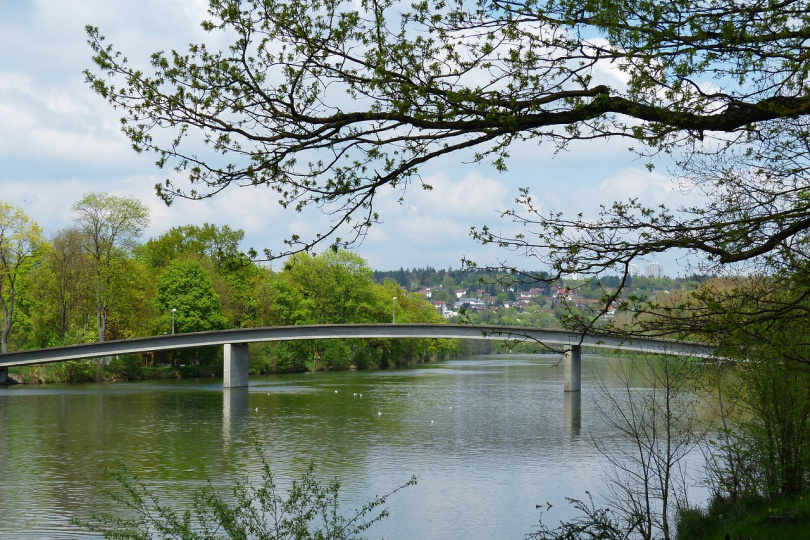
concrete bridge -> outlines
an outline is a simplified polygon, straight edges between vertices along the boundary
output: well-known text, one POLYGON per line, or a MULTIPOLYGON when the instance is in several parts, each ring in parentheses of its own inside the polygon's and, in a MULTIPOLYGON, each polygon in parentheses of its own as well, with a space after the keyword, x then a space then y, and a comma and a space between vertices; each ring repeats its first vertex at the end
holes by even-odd
POLYGON ((714 348, 707 344, 657 339, 634 338, 630 340, 558 330, 503 326, 482 326, 439 324, 342 324, 338 325, 306 325, 254 328, 168 335, 15 352, 0 354, 0 384, 7 384, 8 367, 190 348, 217 346, 224 346, 224 388, 248 386, 248 344, 261 342, 328 339, 413 338, 477 339, 531 341, 561 348, 564 354, 565 392, 576 392, 581 390, 581 347, 584 346, 704 358, 714 357, 714 348))

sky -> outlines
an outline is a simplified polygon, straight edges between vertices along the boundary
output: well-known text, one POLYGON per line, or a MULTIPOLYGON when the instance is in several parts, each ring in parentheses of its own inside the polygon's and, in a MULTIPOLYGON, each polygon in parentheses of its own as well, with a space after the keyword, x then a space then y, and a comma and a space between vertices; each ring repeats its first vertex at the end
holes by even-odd
MULTIPOLYGON (((291 234, 310 235, 327 225, 324 216, 281 209, 270 189, 230 188, 207 201, 177 201, 169 208, 155 195, 154 185, 170 174, 156 167, 154 154, 136 154, 120 130, 120 114, 88 87, 82 71, 92 66, 84 26, 95 25, 115 48, 124 51, 133 64, 145 66, 152 51, 183 49, 190 43, 212 40, 198 25, 206 15, 207 0, 0 0, 0 200, 19 206, 42 227, 48 237, 73 224, 75 216, 70 207, 89 192, 139 197, 150 209, 151 223, 141 240, 156 237, 172 227, 209 222, 245 231, 244 248, 282 250, 281 240, 291 234)), ((529 270, 544 270, 517 254, 477 244, 470 235, 470 227, 487 225, 495 231, 509 232, 514 225, 499 218, 500 212, 513 207, 519 188, 529 186, 542 209, 594 215, 601 205, 634 197, 647 204, 678 204, 684 201, 663 167, 650 172, 627 148, 627 141, 575 143, 569 151, 555 155, 552 148, 531 143, 513 149, 508 172, 500 173, 485 164, 474 164, 466 156, 455 156, 422 169, 422 177, 434 190, 427 192, 411 186, 400 203, 400 192, 383 192, 376 204, 383 223, 373 226, 364 241, 353 249, 376 270, 425 267, 460 268, 463 257, 487 266, 505 262, 529 270)), ((687 273, 674 255, 658 258, 671 278, 687 273)))

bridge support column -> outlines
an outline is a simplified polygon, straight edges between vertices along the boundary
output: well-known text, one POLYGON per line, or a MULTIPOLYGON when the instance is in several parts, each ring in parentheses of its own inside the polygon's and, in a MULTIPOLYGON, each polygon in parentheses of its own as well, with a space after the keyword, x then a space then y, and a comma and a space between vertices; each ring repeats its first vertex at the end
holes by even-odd
POLYGON ((245 343, 241 344, 224 344, 224 361, 223 384, 223 388, 248 387, 248 360, 249 356, 248 351, 248 344, 245 343))
POLYGON ((564 356, 564 392, 577 392, 581 391, 581 347, 578 345, 570 345, 565 349, 564 356))
POLYGON ((8 368, 6 367, 0 367, 0 385, 4 385, 8 384, 8 368))

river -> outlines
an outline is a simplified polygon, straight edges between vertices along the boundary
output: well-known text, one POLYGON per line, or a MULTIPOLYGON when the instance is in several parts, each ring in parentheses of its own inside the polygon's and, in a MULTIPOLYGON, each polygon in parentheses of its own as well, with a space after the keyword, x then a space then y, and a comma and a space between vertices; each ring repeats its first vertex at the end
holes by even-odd
POLYGON ((256 475, 261 464, 252 443, 257 437, 281 486, 313 465, 319 480, 340 479, 346 509, 351 509, 402 484, 415 474, 419 482, 389 499, 390 516, 367 531, 368 538, 407 539, 520 539, 535 527, 542 508, 551 524, 572 514, 565 497, 585 497, 585 491, 599 492, 605 464, 591 438, 618 438, 600 421, 594 398, 594 370, 609 374, 612 359, 584 355, 582 395, 563 393, 563 369, 557 357, 497 355, 450 361, 401 370, 361 371, 252 377, 249 388, 222 390, 221 380, 196 380, 0 387, 0 538, 83 538, 92 536, 69 522, 74 517, 85 518, 99 509, 111 509, 92 483, 106 480, 104 469, 120 459, 167 501, 181 506, 207 479, 224 490, 240 475, 256 475))

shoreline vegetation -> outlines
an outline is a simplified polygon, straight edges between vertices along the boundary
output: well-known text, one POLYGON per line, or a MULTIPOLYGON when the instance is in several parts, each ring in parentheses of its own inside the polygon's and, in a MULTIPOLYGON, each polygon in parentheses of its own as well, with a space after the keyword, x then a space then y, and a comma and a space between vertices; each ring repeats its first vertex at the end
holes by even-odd
MULTIPOLYGON (((213 354, 213 360, 202 363, 192 361, 187 363, 155 362, 153 358, 140 355, 124 355, 101 364, 95 359, 78 360, 9 368, 9 384, 64 384, 75 383, 206 378, 223 377, 222 359, 213 354)), ((249 375, 258 375, 366 369, 384 369, 410 367, 461 356, 488 354, 551 354, 550 351, 531 349, 530 344, 511 345, 463 340, 440 340, 457 343, 446 346, 451 351, 424 357, 391 361, 357 363, 352 361, 328 362, 322 359, 316 359, 298 364, 296 369, 280 368, 270 346, 260 344, 257 351, 251 350, 249 375)), ((608 355, 625 358, 642 359, 642 354, 625 351, 610 351, 588 347, 583 349, 583 355, 608 355)))
MULTIPOLYGON (((203 363, 193 361, 186 363, 160 362, 154 364, 154 357, 139 355, 126 355, 115 358, 105 363, 100 363, 95 359, 78 360, 9 368, 9 384, 58 384, 100 382, 123 382, 127 381, 207 378, 223 377, 223 368, 221 356, 207 354, 214 359, 203 363)), ((367 369, 384 369, 410 367, 461 356, 488 354, 554 354, 550 351, 540 350, 528 343, 502 344, 465 340, 439 340, 456 343, 446 346, 449 352, 405 360, 357 363, 350 360, 331 362, 316 358, 310 361, 297 364, 295 369, 280 367, 271 346, 259 343, 257 352, 252 350, 248 374, 258 375, 367 369)), ((642 353, 618 350, 612 351, 584 346, 582 354, 586 356, 611 356, 628 359, 641 360, 646 356, 642 353)), ((703 358, 693 360, 697 362, 704 362, 703 358)))
POLYGON ((719 500, 711 501, 707 508, 691 508, 680 512, 678 519, 678 531, 677 540, 716 540, 724 538, 741 539, 794 540, 800 538, 810 538, 810 491, 801 495, 781 500, 747 499, 734 502, 719 500))
MULTIPOLYGON (((200 354, 187 363, 171 362, 151 363, 141 355, 125 355, 100 364, 96 359, 77 360, 8 368, 9 385, 24 384, 38 385, 101 382, 123 382, 128 381, 209 378, 221 378, 223 374, 222 356, 207 350, 207 354, 200 354), (199 357, 207 358, 200 362, 199 357)), ((249 366, 249 375, 265 375, 274 374, 355 370, 359 369, 370 370, 408 367, 449 358, 449 354, 435 354, 403 360, 399 359, 393 360, 384 358, 377 361, 356 362, 345 359, 336 361, 314 356, 312 360, 281 368, 273 354, 268 354, 268 347, 261 344, 256 359, 251 359, 249 366)))

